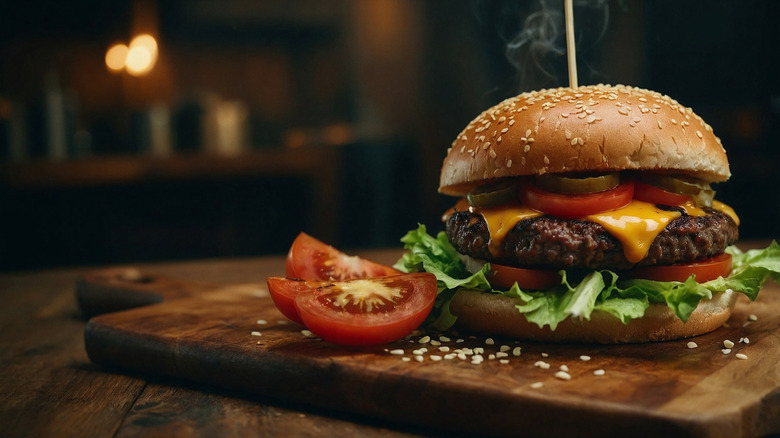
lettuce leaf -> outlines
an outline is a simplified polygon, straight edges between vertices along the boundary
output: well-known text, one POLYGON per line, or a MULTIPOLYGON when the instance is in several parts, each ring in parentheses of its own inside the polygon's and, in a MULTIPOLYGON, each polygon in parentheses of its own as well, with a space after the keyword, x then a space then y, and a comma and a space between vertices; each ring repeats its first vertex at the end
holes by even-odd
POLYGON ((467 288, 486 293, 498 293, 517 299, 516 309, 530 321, 541 327, 549 326, 553 331, 560 322, 570 317, 589 320, 593 311, 604 311, 627 323, 633 319, 642 317, 651 303, 666 303, 682 321, 686 321, 702 299, 710 299, 713 295, 729 290, 741 292, 753 301, 768 277, 780 282, 780 246, 775 242, 765 249, 742 252, 734 246, 726 250, 733 256, 733 269, 729 276, 699 284, 691 277, 684 282, 663 282, 648 280, 620 280, 617 274, 609 270, 593 271, 575 282, 570 282, 570 275, 565 271, 560 272, 562 280, 560 285, 546 291, 524 291, 516 285, 505 291, 492 289, 487 279, 490 267, 487 263, 472 273, 466 267, 460 256, 441 231, 435 238, 428 234, 425 225, 419 224, 418 228, 407 233, 401 240, 406 251, 394 267, 405 272, 427 271, 434 274, 438 279, 439 295, 427 323, 440 330, 450 328, 457 319, 448 309, 457 288, 467 288))

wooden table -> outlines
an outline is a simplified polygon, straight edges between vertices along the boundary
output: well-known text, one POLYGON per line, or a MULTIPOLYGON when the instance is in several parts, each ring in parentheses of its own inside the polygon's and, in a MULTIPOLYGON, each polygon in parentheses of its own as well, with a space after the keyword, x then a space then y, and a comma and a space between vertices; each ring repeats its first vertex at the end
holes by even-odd
MULTIPOLYGON (((92 364, 85 353, 83 337, 85 322, 75 302, 74 287, 77 279, 94 268, 82 268, 0 275, 0 294, 4 302, 0 309, 0 433, 4 437, 24 436, 91 437, 166 436, 363 436, 400 437, 419 436, 420 430, 398 425, 252 396, 170 379, 130 376, 92 364)), ((245 282, 262 282, 267 275, 280 275, 284 269, 283 257, 137 265, 143 271, 174 277, 226 283, 245 282)), ((392 264, 398 257, 400 250, 363 253, 377 260, 392 264)))
MULTIPOLYGON (((0 295, 4 300, 0 312, 0 436, 95 436, 366 436, 397 437, 441 435, 441 431, 385 420, 381 421, 332 409, 314 408, 307 405, 169 378, 152 377, 95 365, 88 359, 84 345, 85 321, 75 301, 74 287, 78 279, 97 268, 78 268, 0 275, 0 295)), ((263 283, 266 276, 282 274, 284 267, 284 257, 276 256, 260 258, 148 264, 134 265, 147 274, 215 283, 263 283)), ((401 255, 401 249, 363 251, 357 254, 390 265, 401 255)), ((661 348, 679 357, 687 351, 684 342, 661 348)), ((682 382, 682 387, 713 388, 706 380, 682 382)), ((763 293, 776 297, 780 288, 771 282, 763 293)), ((762 378, 767 379, 776 374, 772 365, 762 378)), ((720 357, 720 350, 702 355, 707 357, 720 357)), ((745 362, 733 362, 740 370, 745 362)), ((763 344, 772 344, 775 340, 768 338, 763 344)), ((757 246, 749 243, 743 247, 757 246)))

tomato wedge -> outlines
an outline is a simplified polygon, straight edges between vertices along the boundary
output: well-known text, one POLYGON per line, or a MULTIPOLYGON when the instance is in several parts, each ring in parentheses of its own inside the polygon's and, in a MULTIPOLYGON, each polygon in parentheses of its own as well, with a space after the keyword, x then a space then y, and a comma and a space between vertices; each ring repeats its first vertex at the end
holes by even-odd
POLYGON ((650 266, 637 268, 630 271, 628 275, 632 278, 637 278, 648 279, 658 281, 670 281, 685 282, 691 275, 695 275, 695 280, 700 283, 728 276, 732 269, 732 256, 729 254, 720 254, 722 255, 688 264, 683 264, 664 266, 650 266))
POLYGON ((511 288, 516 282, 521 289, 544 290, 561 284, 561 278, 557 271, 520 268, 490 263, 492 273, 487 276, 489 282, 496 287, 511 288))
POLYGON ((306 281, 298 279, 292 279, 281 277, 269 277, 266 279, 269 292, 274 303, 278 310, 286 317, 294 322, 302 325, 304 324, 295 307, 295 297, 300 294, 310 291, 310 286, 308 286, 306 281))
POLYGON ((569 195, 546 191, 532 184, 525 184, 520 191, 521 201, 530 208, 564 219, 579 219, 591 214, 618 209, 629 204, 633 198, 634 188, 633 180, 621 184, 613 189, 601 192, 577 195, 569 195))
POLYGON ((646 183, 635 181, 634 196, 635 199, 655 204, 674 206, 681 205, 692 199, 690 196, 667 191, 661 188, 646 183))
POLYGON ((368 279, 356 279, 344 281, 311 281, 274 277, 268 278, 268 284, 272 297, 282 297, 285 304, 279 309, 287 308, 291 296, 296 314, 307 328, 322 339, 335 344, 353 346, 381 345, 400 339, 408 335, 422 323, 431 311, 437 294, 437 282, 435 276, 429 273, 412 273, 368 279))
POLYGON ((356 278, 367 278, 401 274, 401 271, 357 256, 350 256, 327 244, 305 233, 300 233, 294 241, 288 253, 286 264, 286 277, 307 280, 346 280, 356 278))

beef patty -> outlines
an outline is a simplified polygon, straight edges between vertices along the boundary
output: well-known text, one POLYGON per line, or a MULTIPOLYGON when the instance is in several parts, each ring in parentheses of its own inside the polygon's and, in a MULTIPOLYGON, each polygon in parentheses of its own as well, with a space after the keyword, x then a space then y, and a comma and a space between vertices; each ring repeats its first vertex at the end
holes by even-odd
POLYGON ((670 222, 652 243, 646 257, 635 265, 625 258, 621 243, 600 224, 578 220, 568 220, 547 216, 542 216, 521 220, 509 231, 499 249, 501 253, 498 257, 492 255, 488 247, 490 238, 486 222, 481 214, 464 211, 456 211, 446 220, 446 234, 458 252, 480 259, 508 265, 550 268, 627 269, 633 266, 660 265, 687 263, 721 254, 726 247, 738 240, 738 226, 728 215, 713 209, 705 208, 707 216, 691 216, 684 213, 670 222))

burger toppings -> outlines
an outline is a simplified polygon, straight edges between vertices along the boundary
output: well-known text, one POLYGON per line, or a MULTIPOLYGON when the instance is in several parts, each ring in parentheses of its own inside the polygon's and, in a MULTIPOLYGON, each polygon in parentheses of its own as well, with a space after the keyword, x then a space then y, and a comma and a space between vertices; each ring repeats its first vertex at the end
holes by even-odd
POLYGON ((535 177, 536 185, 545 190, 551 192, 574 195, 594 193, 607 191, 616 188, 620 181, 619 175, 616 171, 611 173, 594 176, 570 176, 551 174, 540 175, 535 177))

